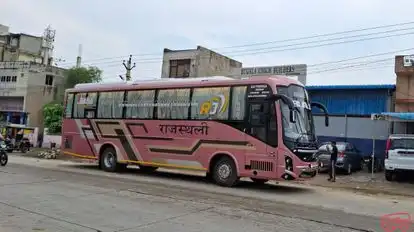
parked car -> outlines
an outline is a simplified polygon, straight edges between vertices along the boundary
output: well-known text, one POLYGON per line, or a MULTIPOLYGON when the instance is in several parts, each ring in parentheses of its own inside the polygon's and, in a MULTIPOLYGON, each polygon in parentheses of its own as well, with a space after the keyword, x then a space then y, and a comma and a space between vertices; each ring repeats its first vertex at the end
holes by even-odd
MULTIPOLYGON (((338 157, 336 166, 337 170, 344 171, 348 175, 357 170, 361 170, 365 167, 365 162, 363 157, 361 153, 352 143, 346 142, 335 142, 338 149, 338 157)), ((319 163, 320 171, 324 171, 329 170, 331 165, 330 160, 331 155, 326 147, 330 145, 329 141, 328 143, 324 143, 318 148, 318 152, 315 155, 319 163)))
POLYGON ((389 136, 387 140, 386 147, 384 164, 385 170, 385 176, 386 180, 391 181, 398 175, 396 174, 401 174, 407 172, 414 171, 414 134, 394 134, 389 136))

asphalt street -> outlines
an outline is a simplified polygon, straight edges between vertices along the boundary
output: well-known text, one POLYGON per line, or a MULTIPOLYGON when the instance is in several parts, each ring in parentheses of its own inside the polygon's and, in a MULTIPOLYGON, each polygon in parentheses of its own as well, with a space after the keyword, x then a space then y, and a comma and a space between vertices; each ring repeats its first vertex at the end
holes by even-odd
POLYGON ((94 165, 75 164, 68 162, 44 160, 19 157, 12 155, 6 167, 0 167, 0 232, 19 231, 124 231, 128 232, 137 231, 177 231, 184 232, 201 231, 209 232, 226 231, 230 232, 257 231, 297 232, 302 231, 342 231, 346 232, 357 231, 383 231, 380 226, 380 215, 398 212, 409 212, 414 210, 414 202, 409 198, 381 196, 368 196, 322 188, 275 184, 260 186, 245 181, 235 188, 224 188, 208 183, 203 177, 161 172, 146 176, 134 169, 126 173, 106 173, 97 169, 94 165))

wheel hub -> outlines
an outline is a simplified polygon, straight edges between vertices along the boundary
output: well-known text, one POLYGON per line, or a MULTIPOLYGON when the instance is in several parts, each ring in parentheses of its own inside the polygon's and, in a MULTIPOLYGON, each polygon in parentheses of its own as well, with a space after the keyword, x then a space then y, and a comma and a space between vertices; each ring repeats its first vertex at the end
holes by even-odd
POLYGON ((115 159, 114 154, 110 153, 109 153, 105 156, 104 163, 106 167, 112 167, 115 161, 115 159))
POLYGON ((231 167, 229 165, 225 164, 224 164, 220 166, 218 170, 219 177, 223 179, 227 179, 230 175, 231 171, 231 167))

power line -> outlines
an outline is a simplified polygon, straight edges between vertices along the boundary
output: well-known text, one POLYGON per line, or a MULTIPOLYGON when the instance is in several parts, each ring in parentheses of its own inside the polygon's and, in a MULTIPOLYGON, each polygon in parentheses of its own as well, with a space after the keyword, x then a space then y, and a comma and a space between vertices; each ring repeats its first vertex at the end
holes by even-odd
MULTIPOLYGON (((371 40, 382 39, 394 37, 398 36, 402 36, 413 35, 414 33, 414 32, 407 32, 409 33, 404 33, 387 35, 374 37, 365 38, 352 40, 335 42, 331 43, 327 43, 315 45, 298 47, 295 48, 279 49, 265 51, 251 52, 253 53, 238 54, 232 56, 254 55, 259 54, 270 53, 286 51, 291 51, 304 49, 313 48, 343 44, 352 43, 371 40)), ((151 61, 150 59, 146 59, 149 61, 135 62, 138 63, 158 63, 162 61, 161 59, 151 61)), ((204 56, 206 57, 200 57, 200 59, 204 58, 205 59, 209 59, 210 57, 208 56, 204 56)), ((100 63, 96 63, 95 65, 99 64, 100 63)), ((111 62, 107 62, 105 63, 109 63, 111 62)))
POLYGON ((346 34, 351 33, 378 29, 405 25, 414 24, 414 21, 410 22, 407 22, 403 23, 393 24, 378 26, 366 28, 363 28, 351 30, 337 32, 322 34, 318 34, 310 36, 288 39, 274 41, 255 43, 251 44, 239 45, 224 47, 221 48, 229 48, 244 47, 262 45, 277 43, 295 41, 309 39, 324 37, 336 35, 346 34))
POLYGON ((393 65, 382 65, 378 66, 374 66, 364 67, 360 67, 354 68, 352 67, 348 69, 341 69, 329 71, 324 72, 320 72, 324 74, 326 73, 330 73, 329 74, 333 73, 337 73, 341 72, 342 73, 349 72, 362 71, 375 70, 387 68, 392 68, 395 66, 393 65))
MULTIPOLYGON (((343 62, 356 60, 366 58, 375 57, 392 54, 404 52, 412 50, 414 50, 414 46, 413 48, 409 48, 397 50, 392 51, 388 52, 377 53, 368 55, 355 57, 333 61, 329 61, 325 62, 312 64, 308 65, 308 67, 312 68, 316 67, 318 70, 319 66, 323 66, 322 67, 328 64, 337 64, 343 62)), ((358 65, 361 63, 359 62, 355 62, 353 63, 343 63, 338 65, 358 65)), ((118 66, 119 65, 117 64, 114 65, 108 65, 103 67, 106 67, 118 66)), ((334 68, 334 70, 337 70, 339 68, 334 68)), ((148 69, 145 71, 149 71, 152 69, 148 69)), ((389 58, 390 60, 392 59, 393 60, 395 58, 389 58)), ((324 72, 327 70, 326 69, 322 71, 324 72)))
MULTIPOLYGON (((357 57, 346 59, 315 64, 308 65, 312 71, 308 72, 308 74, 315 74, 329 72, 337 70, 341 70, 346 69, 362 66, 366 66, 372 64, 376 64, 391 61, 392 61, 396 58, 392 57, 383 59, 367 61, 363 61, 346 63, 342 63, 339 62, 355 60, 363 58, 373 57, 378 56, 395 53, 395 52, 402 51, 413 50, 414 48, 410 48, 408 49, 404 49, 390 52, 380 53, 357 57), (322 66, 326 64, 335 64, 337 63, 341 63, 339 65, 335 65, 338 67, 327 68, 322 66), (319 64, 323 64, 323 65, 319 65, 319 64)), ((147 69, 144 71, 150 71, 153 69, 147 69)), ((110 66, 105 66, 108 67, 112 67, 110 66)))
MULTIPOLYGON (((288 42, 309 39, 338 35, 364 31, 386 28, 405 25, 414 24, 414 22, 407 22, 403 23, 394 24, 378 26, 373 27, 356 29, 352 30, 337 32, 322 34, 318 34, 310 36, 295 38, 275 41, 271 41, 258 43, 252 43, 248 44, 231 46, 219 48, 212 48, 213 50, 230 48, 245 47, 249 47, 253 46, 270 44, 288 42)), ((117 57, 112 57, 100 58, 88 60, 88 62, 93 61, 97 61, 115 59, 120 59, 126 57, 124 56, 119 56, 117 57)), ((160 53, 148 53, 144 54, 133 54, 133 56, 151 56, 160 55, 160 53)), ((65 64, 74 63, 76 62, 64 62, 61 64, 65 64)))
POLYGON ((327 42, 331 41, 347 39, 356 38, 367 36, 383 34, 386 34, 394 32, 404 31, 413 30, 414 28, 414 27, 410 27, 412 28, 397 29, 385 31, 371 33, 355 35, 342 37, 326 39, 309 41, 307 42, 296 43, 292 44, 275 46, 276 47, 270 47, 253 49, 237 51, 238 52, 260 51, 265 50, 277 48, 294 47, 292 46, 305 45, 315 43, 327 42))
POLYGON ((338 60, 336 61, 331 61, 320 63, 319 63, 308 65, 308 67, 316 66, 320 66, 328 64, 344 62, 349 61, 355 60, 363 58, 367 58, 379 56, 392 54, 397 53, 405 52, 409 51, 414 50, 414 46, 413 48, 410 48, 399 50, 389 52, 379 53, 363 56, 355 57, 347 59, 338 60))
MULTIPOLYGON (((323 73, 328 71, 339 70, 347 68, 350 68, 364 66, 369 64, 373 64, 381 62, 388 61, 391 59, 390 58, 384 59, 370 61, 363 63, 356 64, 343 67, 339 67, 335 68, 327 69, 319 71, 307 73, 310 74, 314 74, 323 73)), ((393 57, 392 59, 394 59, 393 57)))
MULTIPOLYGON (((314 71, 319 69, 326 69, 332 67, 337 67, 335 68, 342 67, 345 65, 349 66, 350 65, 359 65, 359 64, 367 62, 365 59, 364 61, 350 62, 344 63, 340 63, 333 65, 334 63, 333 61, 331 66, 319 65, 321 66, 310 66, 310 68, 309 69, 314 71)), ((385 58, 383 62, 382 60, 378 61, 378 63, 382 62, 381 63, 389 61, 394 61, 394 57, 387 57, 389 58, 385 58)), ((368 61, 369 63, 369 60, 368 61)))

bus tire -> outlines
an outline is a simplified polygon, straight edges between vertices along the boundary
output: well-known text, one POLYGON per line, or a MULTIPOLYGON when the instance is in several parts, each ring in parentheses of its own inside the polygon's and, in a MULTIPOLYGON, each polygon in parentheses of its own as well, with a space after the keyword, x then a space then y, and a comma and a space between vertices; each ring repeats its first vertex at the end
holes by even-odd
POLYGON ((105 171, 110 172, 114 172, 118 171, 123 168, 120 166, 124 166, 123 165, 118 163, 117 161, 117 157, 115 149, 112 147, 109 147, 105 148, 100 156, 100 167, 105 171))
POLYGON ((233 159, 227 156, 222 156, 214 165, 212 176, 216 184, 226 187, 231 187, 237 184, 239 180, 239 178, 237 174, 237 169, 233 159))

